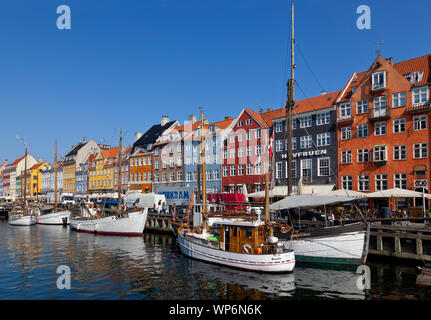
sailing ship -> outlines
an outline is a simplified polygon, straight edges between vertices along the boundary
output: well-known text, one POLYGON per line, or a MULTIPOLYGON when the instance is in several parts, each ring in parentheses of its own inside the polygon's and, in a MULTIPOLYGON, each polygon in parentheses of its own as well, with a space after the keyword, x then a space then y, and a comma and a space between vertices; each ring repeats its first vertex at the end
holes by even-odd
MULTIPOLYGON (((342 225, 318 227, 314 229, 306 230, 299 229, 288 238, 285 236, 286 240, 292 240, 293 247, 297 261, 323 262, 327 263, 356 264, 365 263, 368 251, 369 231, 369 226, 365 218, 363 223, 350 224, 342 225)), ((294 33, 294 7, 292 3, 291 54, 291 78, 288 82, 288 98, 285 106, 287 119, 286 120, 286 135, 287 141, 292 141, 292 112, 295 102, 295 88, 294 71, 295 67, 294 58, 294 46, 295 42, 294 33)), ((298 196, 292 196, 292 144, 288 143, 287 158, 288 192, 287 196, 294 204, 298 196)), ((306 204, 302 207, 312 207, 306 204)), ((298 205, 291 205, 299 209, 298 205)), ((284 237, 281 233, 279 237, 284 237)))
POLYGON ((26 190, 27 182, 27 145, 26 141, 21 138, 17 136, 17 139, 23 141, 25 146, 24 175, 24 182, 23 199, 20 207, 19 205, 14 206, 13 210, 9 218, 8 224, 16 226, 28 226, 36 224, 36 216, 33 208, 29 208, 27 202, 26 198, 27 188, 26 190))
POLYGON ((53 212, 45 212, 41 206, 39 206, 39 214, 37 217, 36 222, 37 224, 58 225, 65 225, 69 224, 69 220, 71 212, 68 210, 58 210, 57 205, 57 192, 58 194, 57 187, 57 142, 55 142, 55 150, 54 173, 54 187, 55 199, 54 208, 53 212))
POLYGON ((126 210, 125 206, 122 206, 122 201, 121 197, 122 193, 121 172, 122 146, 122 131, 120 131, 120 142, 118 160, 118 196, 117 207, 106 211, 106 206, 102 205, 98 208, 94 207, 95 204, 81 203, 81 216, 71 217, 69 224, 73 230, 107 235, 134 236, 139 236, 143 234, 147 218, 148 208, 132 210, 126 210))
POLYGON ((282 244, 273 235, 274 223, 269 221, 268 172, 268 165, 266 165, 266 196, 265 219, 261 218, 263 212, 261 208, 252 208, 248 211, 240 212, 231 211, 207 212, 207 206, 205 165, 204 126, 203 111, 201 108, 201 132, 202 186, 203 192, 202 211, 194 214, 193 226, 188 224, 188 215, 185 223, 180 224, 176 233, 181 252, 188 257, 233 268, 241 269, 249 271, 276 273, 293 271, 295 264, 295 253, 286 243, 282 244))

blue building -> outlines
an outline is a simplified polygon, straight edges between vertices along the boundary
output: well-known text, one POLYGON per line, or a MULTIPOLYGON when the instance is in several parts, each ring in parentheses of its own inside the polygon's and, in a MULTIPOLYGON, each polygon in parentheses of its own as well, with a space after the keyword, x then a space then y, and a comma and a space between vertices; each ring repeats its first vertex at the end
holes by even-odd
MULTIPOLYGON (((205 125, 206 132, 205 139, 205 151, 206 189, 207 193, 218 193, 222 191, 222 187, 221 178, 222 180, 221 170, 223 146, 228 134, 230 131, 234 122, 234 119, 230 117, 225 117, 225 120, 205 125)), ((200 127, 195 128, 192 134, 184 138, 184 163, 185 187, 193 191, 196 196, 198 189, 197 180, 198 170, 201 174, 201 144, 200 127)), ((202 191, 202 176, 201 178, 201 189, 202 191)))
POLYGON ((85 162, 80 164, 79 165, 79 166, 75 173, 76 180, 75 181, 76 187, 75 185, 76 195, 80 194, 82 195, 87 193, 88 179, 88 174, 89 162, 85 162))

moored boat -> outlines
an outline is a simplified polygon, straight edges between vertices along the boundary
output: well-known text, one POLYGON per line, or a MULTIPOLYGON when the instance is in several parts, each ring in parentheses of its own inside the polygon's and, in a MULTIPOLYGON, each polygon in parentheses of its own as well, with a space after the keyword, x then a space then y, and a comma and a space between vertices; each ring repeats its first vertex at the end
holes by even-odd
POLYGON ((65 225, 69 224, 69 220, 71 212, 68 210, 62 210, 55 212, 42 214, 37 216, 36 222, 37 224, 58 225, 65 225))
POLYGON ((36 216, 31 214, 32 215, 25 215, 17 214, 19 215, 14 215, 9 218, 9 223, 10 225, 19 226, 28 226, 36 224, 36 216))

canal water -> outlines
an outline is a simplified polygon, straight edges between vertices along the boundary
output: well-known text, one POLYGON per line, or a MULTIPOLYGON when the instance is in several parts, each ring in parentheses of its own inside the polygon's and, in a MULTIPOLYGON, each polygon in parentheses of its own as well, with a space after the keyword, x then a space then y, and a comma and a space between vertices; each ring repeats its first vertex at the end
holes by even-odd
POLYGON ((270 275, 239 271, 190 259, 182 255, 173 236, 165 235, 146 234, 142 237, 119 237, 95 235, 73 231, 68 227, 39 225, 28 227, 9 226, 7 222, 0 222, 0 299, 83 299, 87 300, 106 299, 199 300, 203 299, 216 300, 234 300, 315 299, 407 299, 416 300, 431 299, 431 289, 416 286, 416 267, 378 263, 368 263, 371 270, 371 289, 366 291, 359 290, 356 284, 358 278, 357 269, 297 264, 293 273, 281 275, 270 275), (57 268, 65 265, 70 271, 70 289, 59 289, 57 285, 68 284, 62 280, 66 275, 57 268))

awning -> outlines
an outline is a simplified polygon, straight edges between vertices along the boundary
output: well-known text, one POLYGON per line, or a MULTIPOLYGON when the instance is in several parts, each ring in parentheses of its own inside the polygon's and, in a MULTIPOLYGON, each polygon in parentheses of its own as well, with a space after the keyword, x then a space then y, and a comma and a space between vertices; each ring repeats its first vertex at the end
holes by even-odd
POLYGON ((339 190, 334 190, 327 193, 319 194, 319 196, 346 196, 358 198, 364 198, 368 196, 366 193, 359 192, 351 190, 343 189, 337 189, 339 190))
MULTIPOLYGON (((318 195, 322 195, 331 191, 336 185, 330 184, 324 185, 312 185, 292 186, 292 190, 293 194, 300 194, 305 195, 309 194, 318 195), (300 190, 297 189, 300 188, 300 190)), ((277 186, 269 191, 269 198, 278 197, 283 197, 287 196, 288 192, 288 186, 277 186)), ((248 197, 265 198, 265 191, 260 191, 248 194, 248 197)))
MULTIPOLYGON (((392 189, 382 190, 376 191, 372 193, 367 194, 368 199, 369 198, 392 198, 390 197, 399 198, 411 198, 416 197, 421 198, 423 197, 423 193, 410 190, 406 189, 394 188, 392 189)), ((425 193, 425 197, 430 198, 431 198, 430 194, 425 193)))
POLYGON ((358 199, 354 197, 344 196, 326 196, 304 195, 292 195, 270 205, 270 210, 278 210, 296 208, 308 208, 334 204, 348 202, 353 201, 358 199))

